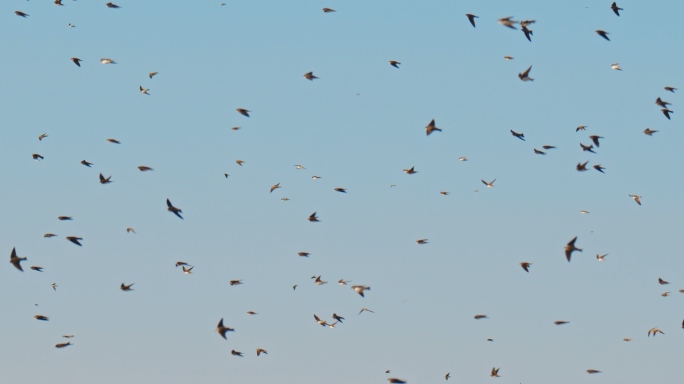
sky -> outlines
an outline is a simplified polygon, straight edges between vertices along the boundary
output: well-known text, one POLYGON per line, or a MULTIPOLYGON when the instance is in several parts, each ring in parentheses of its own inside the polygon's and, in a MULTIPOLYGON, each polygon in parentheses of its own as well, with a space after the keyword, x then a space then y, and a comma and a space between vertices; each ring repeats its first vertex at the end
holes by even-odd
POLYGON ((0 3, 0 29, 6 59, 0 72, 0 254, 25 256, 22 273, 7 262, 0 270, 2 382, 101 383, 186 383, 190 382, 381 383, 396 377, 411 383, 458 383, 680 383, 684 260, 678 254, 684 205, 681 198, 681 95, 662 88, 683 86, 680 19, 684 3, 619 1, 620 17, 611 12, 610 1, 354 1, 117 1, 118 10, 95 1, 8 0, 0 3), (530 43, 521 32, 496 23, 503 17, 535 21, 530 43), (331 323, 333 312, 346 318, 332 328, 318 326, 313 314, 331 323), (672 103, 669 121, 654 102, 657 96, 672 103), (578 249, 567 262, 563 248, 576 235, 578 249), (215 330, 219 319, 234 330, 223 339, 215 330), (603 137, 592 154, 579 146, 591 144, 590 134, 603 137), (166 198, 182 211, 183 221, 167 210, 166 198), (356 284, 372 287, 363 298, 350 288, 356 284), (426 136, 425 126, 433 119, 440 130, 426 136), (531 82, 517 78, 531 64, 531 82), (590 170, 578 173, 576 164, 587 161, 590 170), (195 267, 184 275, 177 260, 195 267), (544 145, 556 146, 542 155, 533 153, 544 145), (81 248, 65 236, 83 237, 81 248), (475 29, 464 14, 477 14, 475 29), (310 82, 302 76, 311 70, 318 78, 310 82), (491 367, 498 367, 500 378, 490 378, 491 367), (121 292, 120 284, 133 284, 131 292, 121 292), (653 326, 665 332, 648 338, 653 326), (111 58, 116 64, 101 65, 100 58, 111 58), (237 113, 237 108, 249 109, 250 118, 237 113), (511 130, 524 133, 524 141, 511 135, 511 130), (608 31, 608 42, 594 30, 608 31), (315 211, 320 223, 306 220, 315 211), (98 183, 100 173, 113 182, 98 183), (316 275, 328 284, 313 284, 316 275), (526 273, 521 262, 533 263, 526 273), (639 206, 629 195, 641 196, 639 206))

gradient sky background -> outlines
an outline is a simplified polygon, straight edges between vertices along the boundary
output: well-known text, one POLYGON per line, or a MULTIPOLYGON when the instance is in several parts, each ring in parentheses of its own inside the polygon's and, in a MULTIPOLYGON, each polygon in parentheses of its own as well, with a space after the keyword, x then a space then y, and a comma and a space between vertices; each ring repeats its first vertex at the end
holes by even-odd
POLYGON ((61 8, 46 0, 0 2, 0 30, 5 58, 0 76, 0 175, 0 253, 8 257, 13 247, 25 258, 23 274, 7 263, 0 269, 2 382, 11 383, 256 383, 384 383, 389 376, 415 383, 440 383, 449 371, 455 383, 681 383, 684 260, 679 253, 683 213, 681 94, 663 91, 663 86, 682 86, 683 1, 620 1, 621 17, 612 14, 609 1, 306 1, 145 1, 115 0, 121 9, 106 8, 103 1, 65 1, 61 8), (531 44, 522 33, 496 23, 502 16, 537 20, 531 44), (347 319, 332 330, 315 324, 313 313, 329 321, 333 311, 347 319), (582 251, 567 263, 562 247, 575 236, 582 251), (593 134, 605 137, 594 155, 580 150, 593 134), (236 331, 223 340, 214 330, 220 317, 236 331), (653 102, 659 96, 673 104, 670 122, 653 102), (576 163, 606 166, 605 173, 575 171, 576 163), (183 210, 184 221, 166 211, 166 198, 183 210), (352 283, 372 286, 364 299, 349 288, 352 283), (426 138, 424 126, 433 118, 442 130, 426 138), (73 347, 55 349, 64 334, 74 334, 73 347), (531 64, 534 82, 522 82, 516 76, 531 64), (196 266, 190 276, 173 266, 179 260, 196 266), (545 157, 532 152, 543 145, 556 145, 545 157), (82 248, 64 240, 69 235, 84 237, 82 248), (658 325, 666 334, 648 338, 647 330, 658 325), (319 275, 330 283, 317 287, 310 276, 319 275), (118 290, 121 283, 135 283, 132 293, 118 290), (99 184, 98 173, 113 177, 109 185, 99 184), (510 135, 510 129, 525 133, 525 143, 510 135), (609 31, 610 43, 593 32, 598 29, 609 31), (524 260, 533 263, 528 274, 517 265, 524 260), (488 377, 493 366, 500 368, 501 379, 488 377), (464 13, 479 15, 473 29, 464 13), (309 82, 301 76, 311 70, 319 79, 309 82), (99 58, 113 58, 118 65, 101 65, 99 58), (647 127, 660 131, 649 138, 641 132, 647 127), (251 110, 250 119, 237 113, 236 107, 251 110), (50 316, 48 323, 32 319, 35 314, 50 316), (138 172, 138 165, 152 166, 154 172, 138 172), (305 220, 316 210, 321 223, 305 220), (402 62, 400 70, 389 66, 388 59, 402 62), (32 264, 46 268, 42 274, 28 269, 32 264), (596 262, 596 253, 609 254, 603 263, 596 262), (265 348, 269 353, 256 358, 255 348, 265 348), (409 176, 401 171, 412 166, 419 172, 409 176), (479 181, 497 178, 492 189, 479 181), (244 285, 229 286, 230 279, 243 279, 244 285), (31 15, 25 19, 12 14, 16 9, 31 15), (627 195, 642 195, 640 207, 627 195), (243 358, 230 355, 231 348, 245 353, 243 358), (341 278, 353 281, 346 287, 335 283, 341 278), (57 221, 59 215, 73 216, 74 221, 57 221), (376 312, 356 315, 363 306, 376 312), (659 286, 659 276, 673 284, 659 286), (70 58, 83 59, 79 69, 70 58), (617 61, 624 71, 610 70, 617 61))

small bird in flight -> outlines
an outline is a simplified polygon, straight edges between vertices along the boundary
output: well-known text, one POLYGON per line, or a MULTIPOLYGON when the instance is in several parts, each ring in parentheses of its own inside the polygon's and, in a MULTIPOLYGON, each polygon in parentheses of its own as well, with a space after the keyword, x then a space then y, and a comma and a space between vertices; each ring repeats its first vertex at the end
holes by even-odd
POLYGON ((419 239, 415 241, 417 244, 421 245, 428 244, 428 239, 419 239))
POLYGON ((271 194, 275 189, 281 188, 280 186, 280 182, 277 183, 271 186, 270 190, 271 194))
POLYGON ((153 168, 146 166, 139 166, 137 167, 140 171, 144 172, 149 171, 153 171, 153 168))
POLYGON ((71 242, 79 246, 81 246, 83 245, 79 242, 83 240, 82 238, 74 236, 67 236, 66 239, 71 242))
POLYGON ((403 172, 410 175, 412 174, 419 173, 413 169, 415 168, 413 167, 412 167, 408 169, 404 169, 403 172))
POLYGON ((426 131, 426 135, 429 136, 432 132, 437 131, 442 131, 441 129, 436 127, 434 119, 432 119, 430 123, 425 127, 426 131))
POLYGON ((311 222, 319 222, 317 215, 316 217, 316 212, 313 212, 308 218, 307 220, 311 222))
POLYGON ((532 65, 531 65, 523 72, 518 74, 519 79, 523 81, 533 81, 534 79, 530 77, 529 76, 529 72, 531 71, 532 65))
POLYGON ((81 59, 74 57, 73 56, 70 60, 79 67, 81 66, 80 62, 82 61, 81 59))
POLYGON ((490 374, 491 377, 500 377, 498 373, 500 368, 493 367, 490 374))
POLYGON ((674 93, 676 93, 674 92, 678 89, 670 86, 666 86, 665 85, 664 90, 674 93))
POLYGON ((610 41, 610 40, 607 35, 609 34, 608 32, 601 30, 596 30, 595 32, 600 36, 605 39, 605 40, 610 41))
POLYGON ((572 253, 573 251, 577 251, 582 252, 582 249, 577 248, 575 245, 576 239, 577 241, 577 236, 570 241, 565 245, 564 249, 566 258, 568 262, 570 262, 572 253))
POLYGON ((606 254, 602 255, 596 254, 596 257, 597 261, 601 262, 604 261, 605 257, 609 254, 606 254))
POLYGON ((105 58, 101 58, 100 60, 101 64, 107 65, 108 64, 117 64, 113 59, 105 58))
POLYGON ((30 15, 21 11, 14 11, 15 15, 25 18, 30 15))
POLYGON ((576 166, 576 170, 579 171, 587 171, 586 166, 588 163, 588 161, 587 161, 583 163, 578 163, 576 166))
POLYGON ((37 266, 31 266, 30 269, 33 270, 40 272, 43 272, 43 267, 37 266))
POLYGON ((658 283, 661 285, 665 285, 670 284, 669 282, 662 279, 663 278, 658 278, 658 283))
POLYGON ((322 9, 324 13, 337 12, 334 9, 328 8, 327 7, 322 9))
POLYGON ((88 166, 86 167, 91 167, 93 164, 85 160, 82 160, 81 163, 83 165, 88 166))
POLYGON ((25 257, 19 257, 17 256, 15 248, 13 248, 11 252, 10 261, 10 262, 14 267, 23 272, 23 269, 21 265, 20 262, 28 259, 25 257))
POLYGON ((125 292, 127 291, 131 291, 134 290, 130 287, 135 284, 133 283, 127 285, 121 282, 120 289, 125 292))
POLYGON ((526 272, 529 272, 529 268, 532 264, 533 263, 525 262, 521 262, 520 265, 526 272))
POLYGON ((486 185, 486 188, 490 188, 494 186, 493 183, 497 180, 495 179, 494 179, 490 182, 488 182, 484 180, 481 180, 482 183, 486 185))
POLYGON ((236 331, 232 328, 224 326, 223 322, 223 318, 221 318, 217 326, 216 331, 218 333, 225 339, 227 340, 226 336, 226 332, 232 332, 236 331))
POLYGON ((512 130, 510 130, 511 134, 515 137, 523 141, 526 141, 524 137, 524 133, 519 133, 512 130))
POLYGON ((641 205, 640 198, 642 197, 638 195, 629 195, 629 197, 633 198, 634 201, 639 205, 641 205))
POLYGON ((311 81, 315 80, 313 79, 318 79, 318 77, 314 75, 313 76, 313 72, 309 72, 305 74, 304 73, 303 77, 311 81))
POLYGON ((516 29, 514 25, 518 23, 518 21, 512 20, 513 15, 508 17, 506 17, 498 19, 498 23, 504 26, 512 29, 516 29))
POLYGON ((148 89, 146 89, 141 86, 139 86, 139 90, 142 94, 149 95, 148 91, 150 90, 148 89))
POLYGON ((149 73, 148 74, 149 78, 152 79, 156 74, 157 76, 158 72, 151 72, 149 73))
POLYGON ((620 16, 619 11, 624 9, 618 7, 615 1, 611 4, 611 8, 616 15, 619 16, 620 16))
POLYGON ((478 314, 474 316, 474 319, 478 320, 483 319, 488 319, 487 315, 483 314, 478 314))
POLYGON ((672 113, 673 113, 673 111, 666 108, 662 108, 661 111, 669 121, 671 119, 669 114, 672 113))
POLYGON ((260 356, 260 354, 268 354, 268 353, 265 349, 259 348, 257 348, 256 351, 257 356, 260 356))
POLYGON ((394 67, 397 68, 399 68, 399 66, 401 63, 395 60, 389 60, 389 64, 394 67))
POLYGON ((356 285, 355 285, 351 287, 351 288, 362 297, 366 297, 364 295, 364 291, 366 290, 370 290, 371 288, 370 286, 356 285))
POLYGON ((39 161, 45 158, 42 155, 34 153, 33 155, 32 153, 32 158, 37 161, 39 161))
POLYGON ((106 5, 108 8, 119 8, 121 7, 111 2, 106 3, 106 5))
POLYGON ((248 110, 243 108, 237 108, 236 111, 241 114, 247 117, 250 117, 249 112, 252 112, 248 110))
POLYGON ((336 191, 342 193, 347 193, 346 189, 344 188, 338 187, 333 189, 336 191))
POLYGON ((182 213, 182 210, 178 208, 173 206, 169 199, 167 197, 166 201, 167 205, 167 210, 173 213, 180 218, 183 219, 183 217, 179 214, 182 213))
POLYGON ((39 141, 42 141, 42 139, 48 137, 47 133, 44 133, 38 136, 39 141))
POLYGON ((652 336, 655 337, 658 333, 663 334, 665 333, 657 327, 652 327, 654 328, 649 329, 648 333, 648 337, 652 336))
POLYGON ((619 63, 615 63, 611 64, 611 69, 616 70, 622 71, 621 66, 620 68, 619 63))
POLYGON ((602 173, 606 173, 603 170, 606 168, 604 167, 603 167, 599 164, 595 164, 597 165, 593 165, 593 168, 602 173))
POLYGON ((99 177, 99 179, 101 184, 107 184, 113 182, 109 179, 111 179, 111 174, 110 176, 106 178, 100 172, 99 177))
POLYGON ((467 17, 471 24, 474 28, 476 27, 475 20, 475 18, 479 18, 479 17, 473 14, 466 14, 467 17))
POLYGON ((110 138, 106 139, 107 142, 115 144, 121 144, 120 141, 117 140, 112 138, 110 138))

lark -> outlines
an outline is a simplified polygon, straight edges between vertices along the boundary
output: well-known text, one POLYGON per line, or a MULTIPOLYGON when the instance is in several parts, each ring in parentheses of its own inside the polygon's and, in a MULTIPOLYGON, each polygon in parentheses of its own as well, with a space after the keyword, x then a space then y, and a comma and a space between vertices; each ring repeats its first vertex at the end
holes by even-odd
POLYGON ((322 320, 315 314, 313 315, 317 323, 322 326, 327 326, 327 321, 323 320, 322 320))
POLYGON ((601 371, 593 369, 587 369, 587 371, 590 375, 591 374, 601 373, 601 371))
POLYGON ((604 258, 609 254, 604 254, 602 255, 596 254, 596 257, 597 261, 602 262, 606 259, 604 258))
POLYGON ((652 327, 654 328, 649 329, 648 333, 648 337, 652 336, 655 337, 658 333, 663 334, 665 333, 657 327, 652 327))
POLYGON ((275 184, 270 187, 270 193, 271 193, 276 189, 281 188, 280 186, 280 182, 279 182, 275 184))
POLYGON ((314 282, 316 286, 317 285, 322 285, 327 283, 327 281, 324 281, 322 280, 320 275, 316 277, 314 282))
POLYGON ((100 60, 101 64, 105 65, 110 64, 117 64, 113 59, 107 58, 101 58, 100 60))
POLYGON ((364 307, 364 308, 361 309, 358 314, 360 315, 361 313, 366 312, 375 313, 375 312, 369 309, 364 307))
POLYGON ((68 346, 73 345, 69 342, 65 343, 60 343, 55 345, 56 348, 64 348, 68 346))
POLYGON ((655 99, 655 104, 662 107, 663 108, 667 108, 668 105, 670 105, 672 104, 668 102, 663 100, 659 97, 657 97, 656 101, 655 99))
POLYGON ((566 258, 569 263, 571 259, 572 252, 577 251, 582 252, 582 249, 576 247, 575 245, 576 239, 577 241, 577 236, 576 236, 566 244, 564 248, 566 258))
POLYGON ((658 279, 658 283, 661 285, 664 285, 671 284, 667 281, 666 281, 663 279, 659 277, 658 279))
POLYGON ((257 348, 256 351, 257 356, 260 356, 260 354, 268 354, 268 353, 265 349, 259 348, 257 348))
POLYGON ((645 135, 652 136, 654 132, 655 133, 656 133, 660 131, 654 130, 649 129, 651 128, 646 128, 643 132, 645 135))
POLYGON ((343 323, 343 320, 345 320, 345 318, 336 314, 337 313, 333 313, 332 316, 332 318, 336 320, 336 322, 343 323))
POLYGON ((500 368, 493 367, 490 374, 491 377, 500 377, 498 373, 500 369, 500 368))
POLYGON ((320 222, 320 221, 317 216, 317 212, 313 212, 308 218, 307 220, 311 222, 320 222))
POLYGON ((615 63, 611 64, 611 69, 616 70, 622 71, 621 66, 620 68, 619 63, 615 63))
POLYGON ((580 144, 582 151, 587 151, 592 153, 596 153, 593 150, 593 145, 590 145, 588 146, 581 143, 580 144))
POLYGON ((48 137, 47 133, 44 133, 38 136, 39 141, 42 141, 42 139, 48 137))
POLYGON ((149 95, 151 94, 148 93, 149 89, 146 89, 141 86, 139 86, 139 90, 142 94, 149 95))
POLYGON ((192 273, 192 268, 193 270, 194 266, 190 266, 188 269, 186 266, 182 266, 182 269, 183 273, 187 275, 192 273))
POLYGON ((30 269, 33 270, 34 270, 38 272, 43 272, 43 269, 45 268, 38 266, 31 266, 30 269))
POLYGON ((230 280, 229 285, 231 286, 238 285, 242 285, 243 283, 241 279, 239 280, 230 280))
POLYGON ((158 72, 157 72, 149 72, 148 75, 151 80, 156 74, 157 76, 158 72))

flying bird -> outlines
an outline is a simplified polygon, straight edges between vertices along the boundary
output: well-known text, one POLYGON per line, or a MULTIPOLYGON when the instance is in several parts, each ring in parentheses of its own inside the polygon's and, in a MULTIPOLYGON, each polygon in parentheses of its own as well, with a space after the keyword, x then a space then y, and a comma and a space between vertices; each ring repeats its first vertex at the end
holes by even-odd
POLYGON ((339 281, 338 279, 338 284, 342 286, 347 285, 347 283, 352 282, 349 280, 340 279, 339 281))
POLYGON ((10 261, 10 262, 14 267, 23 272, 23 269, 21 265, 20 262, 28 259, 25 257, 19 257, 17 256, 15 248, 13 248, 11 252, 10 261))
POLYGON ((268 353, 265 349, 259 348, 257 348, 256 351, 257 356, 260 356, 260 354, 268 354, 268 353))
POLYGON ((336 322, 343 323, 343 321, 345 318, 336 314, 337 313, 333 313, 332 316, 332 318, 336 320, 336 322))
POLYGON ((322 280, 320 275, 316 277, 314 283, 317 285, 322 285, 327 283, 327 281, 324 281, 322 280))
POLYGON ((579 125, 581 126, 576 127, 576 132, 581 131, 579 130, 583 131, 587 129, 586 128, 589 126, 579 125))
POLYGON ((670 86, 666 86, 665 85, 664 90, 674 93, 676 93, 674 92, 678 89, 670 86))
POLYGON ((410 175, 413 174, 418 173, 418 171, 416 171, 415 172, 414 167, 412 167, 408 169, 403 169, 403 172, 410 175))
POLYGON ((69 342, 65 343, 60 343, 55 345, 56 348, 64 348, 68 346, 73 345, 69 342))
POLYGON ((428 244, 428 239, 419 239, 415 241, 417 244, 421 245, 428 244))
POLYGON ((62 221, 66 221, 73 220, 72 217, 68 216, 58 216, 58 220, 62 221))
POLYGON ((280 182, 279 182, 275 184, 270 187, 270 193, 271 193, 276 189, 281 188, 280 186, 280 182))
POLYGON ((493 367, 490 374, 491 377, 500 377, 498 373, 500 368, 493 367))
POLYGON ((446 196, 450 194, 450 192, 446 191, 440 191, 440 193, 439 191, 440 195, 446 196))
POLYGON ((450 376, 450 373, 447 373, 445 376, 445 380, 449 380, 450 376))
POLYGON ((115 144, 121 144, 120 141, 117 140, 112 138, 110 138, 106 139, 107 142, 115 144))
POLYGON ((375 313, 375 312, 369 309, 364 307, 364 308, 361 309, 358 314, 360 315, 361 313, 366 312, 375 313))
POLYGON ((153 168, 152 168, 148 166, 140 166, 136 167, 141 171, 144 172, 149 171, 153 171, 153 168))
POLYGON ((242 352, 237 351, 233 349, 232 351, 231 349, 231 354, 235 356, 243 357, 243 356, 242 352))
POLYGON ((603 137, 596 135, 591 135, 589 137, 597 148, 600 147, 599 140, 599 139, 603 139, 603 137))
POLYGON ((590 375, 591 374, 601 373, 601 371, 593 369, 587 369, 587 371, 590 375))
POLYGON ((334 9, 328 8, 327 7, 322 9, 324 13, 337 12, 334 9))
POLYGON ((67 236, 66 239, 71 242, 79 246, 81 246, 83 245, 79 242, 83 240, 82 238, 74 236, 67 236))
POLYGON ((298 252, 298 256, 303 257, 307 257, 311 254, 308 252, 298 252))
POLYGON ((316 314, 312 315, 314 316, 315 320, 319 325, 324 326, 328 325, 326 321, 325 320, 321 320, 316 314))
POLYGON ((30 15, 21 11, 14 11, 15 15, 25 18, 30 15))
POLYGON ((43 235, 45 236, 43 237, 48 238, 55 237, 58 235, 50 233, 47 233, 43 235))
POLYGON ((180 218, 183 219, 183 217, 179 214, 182 213, 182 210, 173 206, 169 199, 167 197, 166 201, 167 205, 167 210, 173 213, 180 218))
POLYGON ((182 266, 182 270, 184 274, 189 274, 193 273, 191 272, 194 267, 195 266, 192 266, 188 268, 186 266, 182 266))
POLYGON ((634 201, 639 205, 641 205, 640 198, 642 197, 638 195, 629 195, 629 197, 633 198, 634 201))
POLYGON ((532 65, 531 65, 523 72, 518 74, 519 79, 523 81, 533 81, 534 79, 530 77, 529 76, 529 72, 531 71, 532 65))
POLYGON ((610 40, 607 35, 609 34, 608 32, 601 30, 596 30, 595 32, 600 36, 605 39, 605 40, 610 41, 610 40))
POLYGON ((562 325, 567 324, 570 322, 568 321, 558 320, 553 322, 555 323, 553 324, 558 325, 562 325))
POLYGON ((535 154, 544 155, 546 155, 546 152, 539 150, 535 148, 533 150, 535 154))
POLYGON ((471 24, 474 28, 476 27, 475 20, 475 18, 479 18, 479 17, 473 14, 466 14, 467 17, 471 24))
POLYGON ((318 77, 314 75, 313 76, 313 72, 309 72, 305 74, 302 76, 308 80, 313 81, 314 79, 318 79, 318 77))
POLYGON ((307 220, 311 222, 319 222, 317 215, 316 217, 316 212, 313 212, 308 218, 307 220))
POLYGON ((372 288, 369 286, 355 285, 351 287, 351 288, 362 297, 366 297, 364 296, 364 292, 365 290, 369 290, 372 288))
POLYGON ((151 80, 156 74, 157 76, 158 72, 157 72, 149 72, 148 75, 151 80))
POLYGON ((624 9, 618 7, 615 1, 611 4, 611 8, 616 15, 619 16, 620 16, 619 11, 624 9))
POLYGON ((175 264, 175 267, 182 266, 188 266, 189 264, 185 262, 181 261, 177 261, 175 264))
POLYGON ((56 291, 56 288, 59 286, 55 283, 52 283, 51 285, 54 291, 56 291))
POLYGON ((39 141, 42 141, 42 139, 48 137, 47 133, 44 133, 38 136, 39 141))
POLYGON ((41 315, 36 315, 35 314, 34 319, 44 321, 49 321, 49 318, 47 316, 41 315))
POLYGON ((665 333, 657 327, 652 327, 654 328, 649 329, 648 333, 648 337, 652 336, 655 337, 658 333, 663 334, 665 333))
POLYGON ((510 130, 511 134, 515 137, 523 141, 526 141, 524 137, 524 133, 519 133, 512 130, 510 130))
POLYGON ((582 163, 578 163, 576 166, 576 170, 579 171, 587 171, 586 166, 588 162, 587 160, 586 162, 582 163))
POLYGON ((85 160, 82 160, 81 163, 83 165, 88 166, 86 167, 91 167, 93 164, 85 160))
POLYGON ((474 319, 478 320, 483 319, 488 319, 487 315, 483 314, 478 314, 474 316, 474 319))
POLYGON ((119 8, 121 7, 111 2, 106 3, 106 5, 108 8, 119 8))
POLYGON ((606 173, 603 170, 606 168, 604 167, 603 167, 599 164, 595 164, 597 165, 593 165, 593 168, 602 173, 606 173))
POLYGON ((243 108, 237 108, 236 111, 241 114, 247 117, 250 117, 249 112, 252 112, 248 110, 243 108))
POLYGON ((521 30, 524 34, 528 41, 531 42, 531 36, 533 35, 533 31, 529 29, 528 29, 526 25, 523 25, 523 22, 521 22, 521 30))
POLYGON ((511 60, 515 59, 511 56, 506 55, 505 57, 504 55, 504 60, 511 60))
POLYGON ((133 283, 127 285, 121 282, 120 289, 125 292, 127 291, 131 291, 134 290, 130 287, 135 284, 133 283))
POLYGON ((495 179, 494 179, 490 182, 486 182, 485 180, 482 180, 480 181, 486 185, 486 188, 490 188, 494 186, 493 183, 497 180, 495 179))
POLYGON ((39 161, 45 158, 42 155, 35 153, 33 155, 32 153, 32 158, 37 161, 39 161))
POLYGON ((619 63, 615 63, 611 64, 611 69, 616 70, 622 71, 621 66, 620 68, 619 63))
POLYGON ((225 339, 227 340, 226 336, 226 332, 232 332, 236 331, 232 328, 224 326, 223 322, 223 318, 221 318, 217 326, 216 331, 218 333, 225 339))
POLYGON ((126 232, 129 233, 131 233, 136 234, 135 230, 131 227, 127 227, 129 228, 126 228, 126 232))
POLYGON ((43 267, 37 266, 31 266, 30 269, 33 270, 40 272, 43 272, 43 267))
POLYGON ((108 64, 117 64, 113 59, 105 58, 101 58, 100 60, 101 64, 107 65, 108 64))
POLYGON ((397 378, 389 378, 387 379, 388 383, 395 384, 405 384, 407 383, 405 380, 397 378))
POLYGON ((342 193, 347 193, 346 189, 345 188, 337 187, 333 189, 336 191, 342 193))
POLYGON ((669 121, 671 119, 669 114, 672 113, 673 113, 673 111, 666 108, 662 108, 661 111, 669 121))
POLYGON ((516 29, 514 25, 518 23, 518 21, 512 20, 513 15, 508 17, 506 17, 498 19, 498 23, 504 26, 512 29, 516 29))
POLYGON ((79 67, 81 67, 81 64, 80 63, 82 60, 78 58, 74 57, 73 56, 70 60, 79 67))
POLYGON ((241 279, 239 280, 230 280, 229 285, 232 286, 237 285, 241 285, 243 284, 241 279))
POLYGON ((551 149, 555 149, 557 147, 550 145, 545 145, 541 148, 543 148, 547 150, 551 149))
POLYGON ((662 285, 664 285, 671 284, 669 282, 662 279, 663 278, 658 278, 658 283, 662 285))
POLYGON ((110 176, 106 178, 100 172, 99 177, 99 179, 101 184, 107 184, 113 182, 109 179, 111 179, 111 174, 110 176))
POLYGON ((139 91, 144 94, 147 95, 149 95, 148 91, 150 90, 148 89, 146 89, 141 86, 139 86, 139 91))
POLYGON ((441 129, 436 127, 434 119, 432 119, 430 123, 425 127, 426 131, 426 135, 428 136, 434 131, 442 131, 441 129))
POLYGON ((568 262, 570 262, 572 253, 573 251, 577 251, 582 252, 582 249, 577 248, 575 245, 576 239, 577 241, 577 236, 576 236, 565 245, 564 249, 566 258, 568 262))
POLYGON ((604 261, 605 257, 609 254, 606 254, 602 255, 596 254, 596 257, 597 261, 601 262, 604 261))
POLYGON ((655 104, 664 108, 667 108, 668 105, 670 105, 672 104, 668 102, 663 100, 659 97, 657 97, 656 101, 655 99, 655 104))
POLYGON ((529 272, 529 268, 532 264, 533 263, 525 262, 521 262, 520 265, 526 272, 529 272))
POLYGON ((394 67, 397 68, 399 68, 399 66, 401 63, 395 60, 389 60, 389 64, 394 67))

